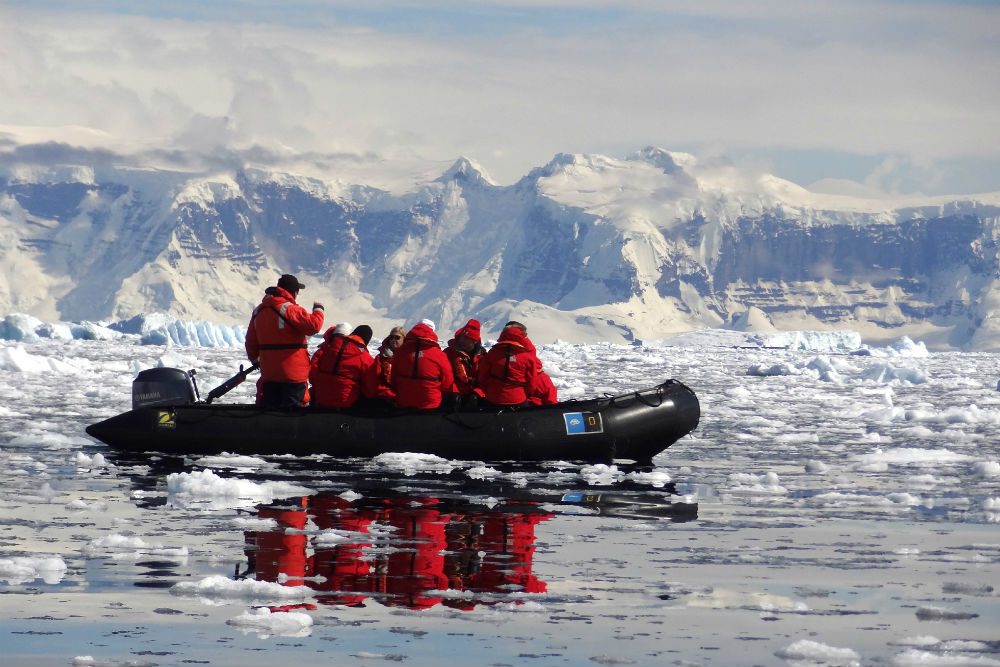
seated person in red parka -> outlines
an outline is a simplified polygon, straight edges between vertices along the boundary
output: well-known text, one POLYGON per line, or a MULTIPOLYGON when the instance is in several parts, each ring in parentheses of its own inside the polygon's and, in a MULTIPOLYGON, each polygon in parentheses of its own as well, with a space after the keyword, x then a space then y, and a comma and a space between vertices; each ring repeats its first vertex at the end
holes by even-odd
POLYGON ((433 322, 425 319, 415 326, 406 334, 403 344, 395 354, 392 366, 392 386, 396 394, 396 405, 401 408, 434 409, 441 405, 443 396, 448 392, 454 381, 450 362, 444 352, 440 349, 433 322))
POLYGON ((480 323, 474 319, 470 319, 463 327, 457 330, 453 339, 449 340, 445 353, 451 363, 454 379, 451 389, 452 393, 464 398, 474 394, 482 397, 482 391, 477 388, 477 377, 478 365, 485 353, 481 343, 480 323))
POLYGON ((551 379, 544 370, 540 370, 536 378, 537 382, 535 387, 528 397, 528 402, 533 405, 543 405, 554 404, 558 402, 558 397, 557 390, 551 379))
POLYGON ((318 407, 344 409, 353 406, 362 395, 362 380, 373 361, 367 347, 372 335, 372 329, 365 324, 351 330, 349 324, 343 323, 327 330, 323 342, 312 357, 309 378, 312 385, 311 393, 313 406, 318 407))
POLYGON ((372 402, 384 404, 394 404, 395 398, 395 392, 391 385, 392 364, 395 353, 403 343, 405 332, 403 327, 397 326, 391 329, 389 333, 382 341, 379 347, 373 363, 366 372, 362 385, 362 391, 364 398, 372 402))
POLYGON ((518 322, 512 321, 507 323, 500 335, 497 344, 493 346, 480 363, 478 371, 478 384, 488 402, 501 406, 514 406, 532 403, 541 404, 554 397, 554 386, 550 389, 551 381, 539 377, 544 374, 534 346, 526 334, 526 327, 518 322))

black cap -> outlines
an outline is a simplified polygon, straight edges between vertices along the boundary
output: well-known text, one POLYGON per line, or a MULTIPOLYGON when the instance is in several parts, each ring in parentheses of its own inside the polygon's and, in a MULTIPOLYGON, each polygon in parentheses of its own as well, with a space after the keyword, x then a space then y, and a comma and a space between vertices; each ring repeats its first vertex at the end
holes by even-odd
POLYGON ((277 286, 282 288, 290 292, 297 292, 300 290, 305 288, 305 285, 299 282, 295 276, 290 274, 282 274, 277 282, 277 286))
POLYGON ((367 325, 360 325, 352 331, 352 335, 357 336, 363 340, 366 346, 368 345, 372 337, 373 331, 371 327, 367 325))

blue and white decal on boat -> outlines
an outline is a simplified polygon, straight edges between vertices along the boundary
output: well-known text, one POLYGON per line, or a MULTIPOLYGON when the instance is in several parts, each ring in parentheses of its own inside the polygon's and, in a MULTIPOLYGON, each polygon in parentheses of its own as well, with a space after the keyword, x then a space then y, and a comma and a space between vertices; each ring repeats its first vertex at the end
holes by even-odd
POLYGON ((597 433, 603 433, 603 423, 600 413, 592 412, 576 412, 572 413, 564 413, 564 417, 567 435, 573 435, 597 433))

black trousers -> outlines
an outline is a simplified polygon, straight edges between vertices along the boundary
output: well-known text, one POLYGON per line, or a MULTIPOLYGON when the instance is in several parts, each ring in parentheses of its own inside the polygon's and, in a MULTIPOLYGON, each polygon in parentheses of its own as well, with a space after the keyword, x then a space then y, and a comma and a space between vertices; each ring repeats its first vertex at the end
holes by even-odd
POLYGON ((257 405, 262 408, 269 409, 289 410, 305 407, 305 396, 307 383, 295 383, 263 382, 261 389, 261 395, 257 405))

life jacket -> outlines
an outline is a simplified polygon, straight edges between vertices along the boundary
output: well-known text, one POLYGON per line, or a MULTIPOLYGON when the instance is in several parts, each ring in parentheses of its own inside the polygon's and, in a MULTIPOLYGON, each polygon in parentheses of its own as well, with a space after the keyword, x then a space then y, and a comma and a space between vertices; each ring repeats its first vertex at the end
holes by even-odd
POLYGON ((362 381, 368 368, 374 362, 363 340, 359 336, 334 334, 331 328, 326 334, 324 342, 313 355, 309 376, 312 387, 312 400, 314 406, 341 409, 351 407, 360 398, 362 390, 362 381))
POLYGON ((303 383, 308 380, 310 363, 306 339, 320 330, 324 320, 323 308, 314 309, 311 314, 296 303, 292 294, 279 287, 269 287, 265 292, 265 297, 254 311, 248 326, 245 347, 249 360, 259 362, 261 382, 303 383))
POLYGON ((440 406, 443 394, 449 391, 454 381, 450 362, 438 344, 437 336, 431 328, 421 323, 408 332, 401 347, 395 352, 392 367, 392 386, 396 393, 396 403, 398 407, 407 408, 432 409, 440 406))
POLYGON ((362 392, 365 398, 394 400, 396 395, 392 387, 392 374, 393 356, 384 357, 381 353, 376 356, 366 372, 362 382, 362 392))
POLYGON ((497 344, 491 348, 479 365, 478 376, 479 387, 484 392, 486 400, 497 405, 521 405, 536 391, 537 375, 541 370, 541 363, 536 356, 534 346, 524 333, 514 327, 508 327, 502 332, 497 344))
POLYGON ((478 344, 471 354, 463 351, 454 346, 454 339, 449 341, 449 346, 445 349, 445 353, 451 363, 454 379, 450 392, 465 396, 472 393, 483 395, 481 390, 477 389, 477 374, 479 364, 484 355, 482 348, 478 344))

